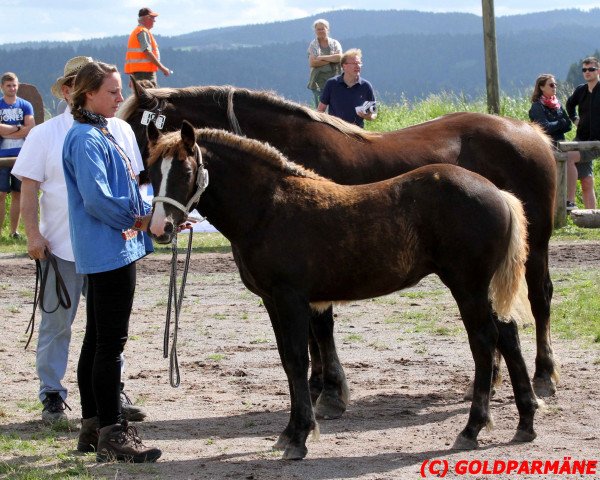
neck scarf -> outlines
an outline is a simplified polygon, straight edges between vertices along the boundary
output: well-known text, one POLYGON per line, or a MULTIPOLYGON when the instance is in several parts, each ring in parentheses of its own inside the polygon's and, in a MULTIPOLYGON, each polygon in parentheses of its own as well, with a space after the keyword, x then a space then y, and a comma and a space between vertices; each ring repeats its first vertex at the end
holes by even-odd
POLYGON ((81 108, 81 112, 84 118, 81 122, 90 124, 96 127, 107 127, 107 119, 103 116, 99 114, 94 113, 83 108, 81 108))
POLYGON ((556 110, 557 110, 562 107, 560 103, 555 95, 548 97, 544 95, 540 96, 540 100, 543 104, 549 108, 556 110))

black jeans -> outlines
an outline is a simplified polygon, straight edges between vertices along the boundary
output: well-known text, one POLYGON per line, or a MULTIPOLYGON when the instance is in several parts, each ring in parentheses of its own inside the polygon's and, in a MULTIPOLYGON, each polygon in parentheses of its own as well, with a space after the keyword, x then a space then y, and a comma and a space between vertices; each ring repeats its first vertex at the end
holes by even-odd
POLYGON ((87 310, 87 323, 78 365, 77 375, 82 407, 82 416, 85 420, 98 415, 100 427, 116 424, 121 420, 120 397, 121 354, 127 341, 129 320, 132 307, 136 281, 136 263, 132 263, 115 270, 88 275, 87 310))

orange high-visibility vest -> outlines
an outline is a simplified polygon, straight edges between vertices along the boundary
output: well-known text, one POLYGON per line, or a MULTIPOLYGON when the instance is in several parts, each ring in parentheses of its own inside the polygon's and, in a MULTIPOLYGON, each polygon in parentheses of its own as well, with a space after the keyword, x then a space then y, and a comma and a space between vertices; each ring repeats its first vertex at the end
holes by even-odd
POLYGON ((145 27, 138 25, 132 32, 129 38, 128 43, 124 68, 124 72, 128 74, 136 72, 156 72, 159 68, 148 60, 147 56, 142 49, 137 35, 144 30, 149 36, 152 51, 158 60, 159 56, 158 46, 151 32, 145 27))

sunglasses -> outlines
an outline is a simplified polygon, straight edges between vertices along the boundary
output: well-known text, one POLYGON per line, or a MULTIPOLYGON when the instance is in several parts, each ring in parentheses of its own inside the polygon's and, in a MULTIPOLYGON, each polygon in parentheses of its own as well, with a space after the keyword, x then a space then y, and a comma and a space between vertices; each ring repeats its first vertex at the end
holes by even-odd
POLYGON ((580 70, 584 73, 589 72, 594 72, 598 70, 598 67, 591 67, 585 68, 585 67, 580 70))
POLYGON ((558 87, 557 86, 557 84, 555 83, 549 83, 548 86, 552 88, 558 87))

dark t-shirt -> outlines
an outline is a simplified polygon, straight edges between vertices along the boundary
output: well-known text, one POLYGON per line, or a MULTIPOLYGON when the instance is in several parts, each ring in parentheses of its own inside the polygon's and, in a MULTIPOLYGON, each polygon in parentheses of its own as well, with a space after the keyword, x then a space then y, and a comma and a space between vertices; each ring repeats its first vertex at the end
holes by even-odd
POLYGON ((349 88, 343 79, 343 73, 328 80, 322 93, 320 99, 321 103, 329 106, 328 113, 364 128, 364 120, 356 114, 355 107, 364 104, 365 101, 374 101, 375 99, 373 88, 367 80, 360 78, 356 84, 349 88))

